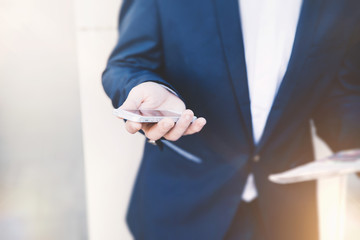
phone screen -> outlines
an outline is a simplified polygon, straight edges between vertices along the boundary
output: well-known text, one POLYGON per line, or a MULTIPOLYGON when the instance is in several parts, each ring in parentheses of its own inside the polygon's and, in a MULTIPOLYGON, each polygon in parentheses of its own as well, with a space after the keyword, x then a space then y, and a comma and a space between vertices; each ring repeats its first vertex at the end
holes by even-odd
POLYGON ((165 110, 125 110, 131 113, 146 117, 146 116, 150 116, 167 117, 179 117, 180 115, 180 114, 165 110))

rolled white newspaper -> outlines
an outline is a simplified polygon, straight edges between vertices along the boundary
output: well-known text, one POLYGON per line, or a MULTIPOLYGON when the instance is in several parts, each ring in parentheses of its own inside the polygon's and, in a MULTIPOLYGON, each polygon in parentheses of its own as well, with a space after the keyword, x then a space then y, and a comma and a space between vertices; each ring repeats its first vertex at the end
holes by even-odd
POLYGON ((339 152, 333 155, 323 159, 305 164, 283 172, 275 174, 271 174, 269 177, 269 180, 275 183, 282 184, 287 184, 320 179, 339 176, 354 173, 360 173, 360 149, 353 149, 339 152))

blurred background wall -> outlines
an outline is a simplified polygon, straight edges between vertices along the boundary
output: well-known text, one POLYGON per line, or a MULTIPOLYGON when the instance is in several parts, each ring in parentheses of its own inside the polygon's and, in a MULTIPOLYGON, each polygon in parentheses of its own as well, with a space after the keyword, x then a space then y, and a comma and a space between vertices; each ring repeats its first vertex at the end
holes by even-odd
POLYGON ((81 96, 82 120, 84 145, 88 218, 89 240, 123 240, 132 239, 125 223, 125 216, 133 184, 142 153, 144 138, 140 135, 130 135, 124 130, 123 122, 113 116, 111 102, 104 92, 101 83, 101 74, 104 69, 108 57, 117 40, 117 21, 121 0, 75 0, 75 8, 78 64, 81 96))
MULTIPOLYGON (((139 135, 130 135, 125 132, 122 122, 112 116, 112 108, 110 102, 103 92, 100 78, 108 56, 117 39, 117 17, 122 0, 0 0, 0 240, 45 240, 54 239, 127 240, 132 239, 124 221, 131 190, 143 148, 143 137, 139 135)), ((319 182, 319 209, 321 217, 321 232, 322 240, 358 240, 360 235, 360 181, 354 176, 340 179, 330 179, 319 182)), ((315 138, 317 158, 331 154, 325 144, 315 138)))
POLYGON ((76 52, 76 39, 72 0, 0 0, 0 193, 0 240, 70 240, 87 239, 83 160, 83 153, 78 75, 76 52))

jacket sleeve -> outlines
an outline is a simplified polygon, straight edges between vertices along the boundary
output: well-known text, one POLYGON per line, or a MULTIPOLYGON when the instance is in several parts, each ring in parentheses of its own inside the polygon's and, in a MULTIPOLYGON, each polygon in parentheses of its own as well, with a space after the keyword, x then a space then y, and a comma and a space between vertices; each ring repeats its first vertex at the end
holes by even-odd
POLYGON ((119 36, 118 41, 108 61, 107 66, 102 76, 102 81, 105 92, 110 98, 114 107, 117 108, 125 101, 131 89, 139 84, 148 81, 158 82, 170 88, 175 91, 173 87, 164 80, 161 75, 161 71, 163 64, 163 59, 161 39, 160 24, 155 0, 124 0, 120 14, 119 21, 119 36))
POLYGON ((347 53, 339 72, 337 79, 330 88, 327 96, 317 110, 315 115, 314 120, 318 135, 327 142, 333 151, 337 151, 355 148, 360 148, 360 43, 359 41, 348 49, 347 53))

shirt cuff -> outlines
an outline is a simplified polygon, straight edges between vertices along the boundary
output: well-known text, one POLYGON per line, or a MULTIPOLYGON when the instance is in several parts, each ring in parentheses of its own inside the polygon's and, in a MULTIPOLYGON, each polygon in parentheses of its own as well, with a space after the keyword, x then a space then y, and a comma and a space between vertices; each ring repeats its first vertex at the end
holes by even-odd
POLYGON ((168 87, 162 84, 158 83, 160 85, 173 94, 178 97, 179 97, 177 93, 175 91, 168 87))

